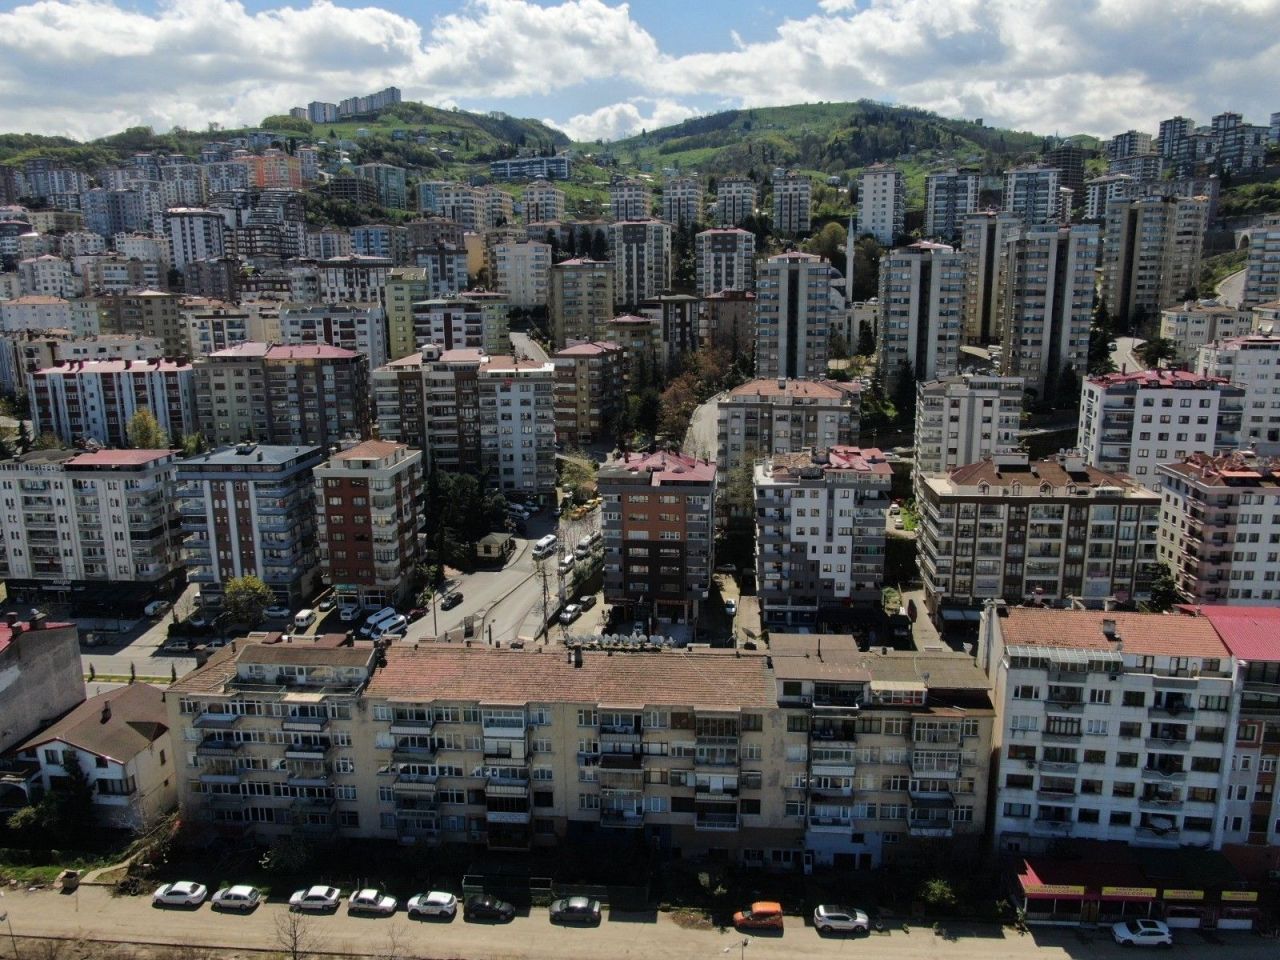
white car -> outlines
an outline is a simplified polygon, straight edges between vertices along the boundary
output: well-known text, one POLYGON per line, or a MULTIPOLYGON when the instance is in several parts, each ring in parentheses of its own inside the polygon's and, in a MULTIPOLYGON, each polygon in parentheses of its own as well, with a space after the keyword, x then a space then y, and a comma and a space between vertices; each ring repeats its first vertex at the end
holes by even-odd
POLYGON ((292 612, 289 607, 278 604, 269 605, 263 612, 266 619, 290 619, 292 612))
POLYGON ((397 615, 383 621, 373 629, 370 635, 372 639, 376 640, 386 635, 403 635, 408 625, 408 618, 401 614, 397 615))
POLYGON ((382 915, 389 915, 395 913, 397 906, 397 900, 374 887, 353 892, 350 896, 348 902, 348 913, 370 913, 382 915))
POLYGON ((824 934, 836 932, 865 934, 869 932, 870 923, 868 914, 859 909, 835 905, 820 905, 815 908, 813 916, 814 925, 819 933, 824 934))
POLYGON ((179 881, 158 887, 153 894, 152 902, 154 906, 186 906, 195 907, 200 905, 207 896, 207 889, 204 885, 190 881, 179 881))
POLYGON ((1117 923, 1112 926, 1112 935, 1116 943, 1123 946, 1155 946, 1170 947, 1173 942, 1169 927, 1162 921, 1143 919, 1135 919, 1117 923))
POLYGON ((165 613, 171 608, 171 604, 165 600, 157 600, 148 603, 144 609, 145 615, 149 617, 156 617, 165 613))
POLYGON ((341 900, 341 895, 338 888, 320 885, 296 891, 291 896, 289 902, 291 910, 322 911, 332 911, 337 909, 341 900))
POLYGON ((409 917, 443 917, 451 919, 456 915, 458 902, 456 897, 451 893, 439 891, 432 891, 428 893, 414 895, 407 903, 407 912, 409 917))
POLYGON ((225 910, 236 910, 242 912, 249 912, 256 908, 261 901, 261 893, 257 888, 247 885, 236 885, 231 887, 223 888, 214 893, 210 899, 211 908, 225 910))
POLYGON ((353 605, 346 605, 339 608, 339 617, 342 622, 353 622, 360 618, 361 612, 361 607, 353 605))
POLYGON ((582 611, 580 605, 572 602, 565 607, 559 616, 559 620, 561 624, 567 625, 572 623, 580 616, 582 611))
POLYGON ((737 606, 737 601, 734 599, 728 599, 724 601, 724 610, 726 614, 731 617, 736 616, 737 606))

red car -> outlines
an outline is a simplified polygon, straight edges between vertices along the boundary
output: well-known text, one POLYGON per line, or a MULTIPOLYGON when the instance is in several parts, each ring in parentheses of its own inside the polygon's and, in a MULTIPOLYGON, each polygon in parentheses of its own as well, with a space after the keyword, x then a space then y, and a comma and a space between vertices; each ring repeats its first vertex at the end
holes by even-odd
POLYGON ((735 928, 742 930, 751 929, 783 929, 783 916, 781 904, 777 902, 760 901, 752 904, 749 909, 734 913, 733 921, 735 928))
POLYGON ((408 622, 412 623, 424 617, 428 611, 427 608, 418 607, 410 610, 407 614, 408 622))

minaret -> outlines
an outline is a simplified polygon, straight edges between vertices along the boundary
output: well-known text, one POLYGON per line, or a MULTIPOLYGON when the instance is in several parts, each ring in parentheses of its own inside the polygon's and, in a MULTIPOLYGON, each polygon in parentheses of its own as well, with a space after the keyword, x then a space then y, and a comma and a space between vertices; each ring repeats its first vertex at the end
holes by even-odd
POLYGON ((851 214, 848 222, 846 244, 845 285, 847 305, 851 305, 853 300, 854 251, 855 247, 854 219, 851 214))

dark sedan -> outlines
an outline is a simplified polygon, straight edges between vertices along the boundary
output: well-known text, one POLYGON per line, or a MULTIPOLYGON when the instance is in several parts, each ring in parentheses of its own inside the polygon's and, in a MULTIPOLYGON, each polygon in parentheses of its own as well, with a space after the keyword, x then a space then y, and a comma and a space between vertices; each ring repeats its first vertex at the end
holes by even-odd
POLYGON ((507 922, 513 919, 515 915, 515 909, 511 904, 488 895, 474 895, 465 901, 463 910, 464 920, 475 921, 486 921, 507 922))
POLYGON ((553 923, 571 923, 594 924, 599 923, 601 919, 601 905, 598 901, 584 897, 572 897, 554 901, 550 906, 550 918, 553 923))

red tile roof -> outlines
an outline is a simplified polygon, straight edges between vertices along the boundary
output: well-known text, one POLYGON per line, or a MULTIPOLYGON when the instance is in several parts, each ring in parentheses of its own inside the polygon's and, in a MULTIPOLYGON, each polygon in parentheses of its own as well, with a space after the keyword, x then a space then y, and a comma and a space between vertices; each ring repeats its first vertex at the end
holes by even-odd
POLYGON ((680 453, 659 451, 652 453, 625 453, 620 459, 608 462, 600 471, 600 480, 606 482, 611 478, 615 479, 647 471, 651 474, 651 485, 657 486, 663 483, 680 482, 711 483, 716 477, 716 465, 680 453))
POLYGON ((1226 658, 1228 651, 1210 622, 1206 619, 1165 614, 1012 607, 999 623, 1005 646, 1055 647, 1104 650, 1158 656, 1196 656, 1210 658, 1226 658), (1108 620, 1115 622, 1115 640, 1110 640, 1103 634, 1103 623, 1108 620))
POLYGON ((301 345, 278 345, 270 347, 266 352, 266 358, 270 360, 342 359, 350 359, 360 356, 356 352, 327 344, 303 344, 301 345))
POLYGON ((1193 386, 1228 383, 1226 379, 1206 376, 1182 370, 1153 369, 1123 373, 1119 372, 1089 377, 1088 383, 1106 386, 1129 384, 1152 388, 1181 386, 1193 386))
POLYGON ((553 359, 556 358, 582 356, 595 356, 620 349, 616 343, 605 341, 592 341, 588 342, 579 342, 571 343, 567 346, 553 355, 553 359))
POLYGON ((1208 621, 1233 655, 1246 661, 1280 662, 1280 607, 1203 605, 1199 606, 1185 605, 1180 608, 1183 612, 1208 621))
POLYGON ((381 459, 391 456, 399 451, 408 449, 407 445, 389 441, 370 439, 334 454, 330 457, 330 461, 349 461, 358 460, 381 459))
POLYGON ((67 461, 68 466, 85 467, 140 466, 173 457, 175 451, 167 449, 131 449, 127 450, 109 449, 79 455, 67 461))
POLYGON ((732 398, 749 397, 768 398, 785 396, 832 399, 840 399, 852 392, 860 391, 860 384, 844 384, 838 385, 832 381, 820 380, 816 381, 793 379, 782 380, 763 378, 750 380, 732 389, 728 395, 732 398), (852 387, 852 390, 846 390, 841 387, 852 387))

